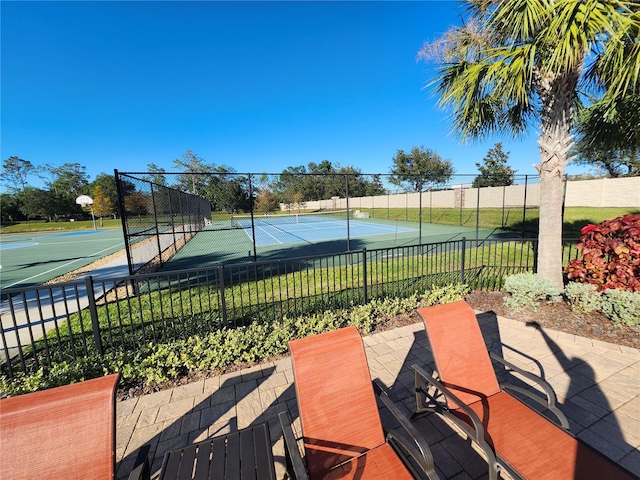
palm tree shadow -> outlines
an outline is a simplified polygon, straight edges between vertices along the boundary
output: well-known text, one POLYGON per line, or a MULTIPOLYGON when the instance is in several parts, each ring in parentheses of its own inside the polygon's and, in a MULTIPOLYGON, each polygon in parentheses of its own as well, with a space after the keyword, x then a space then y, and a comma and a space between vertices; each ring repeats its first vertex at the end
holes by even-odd
MULTIPOLYGON (((569 357, 562 349, 537 322, 528 322, 527 326, 534 328, 538 331, 569 379, 569 384, 564 402, 559 404, 560 409, 567 417, 569 421, 569 431, 574 435, 596 450, 600 452, 614 462, 618 462, 630 452, 634 450, 634 446, 627 443, 622 432, 620 425, 610 402, 598 381, 595 370, 587 361, 577 357, 569 357)), ((589 462, 581 461, 580 455, 585 452, 579 448, 576 463, 578 467, 589 462)), ((640 465, 637 465, 634 474, 640 475, 640 465)), ((544 369, 540 366, 543 379, 544 369)))
MULTIPOLYGON (((544 331, 540 331, 549 348, 570 379, 564 403, 559 403, 558 407, 568 418, 571 432, 615 462, 620 460, 620 451, 629 452, 634 448, 624 441, 619 425, 604 394, 598 386, 593 368, 581 359, 568 357, 557 344, 544 331), (608 415, 607 440, 603 439, 585 429, 584 423, 594 423, 608 415), (595 398, 600 415, 585 410, 584 406, 591 405, 595 398)), ((450 478, 465 473, 474 478, 482 477, 487 471, 487 463, 471 446, 470 440, 436 414, 428 414, 417 417, 414 422, 430 445, 438 474, 443 478, 450 478)), ((414 332, 414 338, 408 353, 402 362, 400 373, 389 387, 391 400, 404 407, 406 415, 411 415, 416 407, 413 364, 418 364, 430 372, 435 371, 435 365, 424 328, 414 332)), ((521 356, 523 360, 535 366, 534 373, 543 378, 547 377, 543 364, 535 358, 502 343, 496 315, 493 311, 476 315, 488 350, 504 358, 504 351, 508 350, 521 356)), ((505 369, 501 364, 494 364, 499 381, 508 383, 526 389, 535 388, 505 369)), ((525 396, 518 397, 528 405, 546 417, 550 413, 543 407, 535 402, 527 401, 525 396)), ((578 472, 584 462, 579 457, 588 447, 581 445, 576 462, 578 472)), ((383 423, 394 424, 394 419, 385 411, 383 423)))

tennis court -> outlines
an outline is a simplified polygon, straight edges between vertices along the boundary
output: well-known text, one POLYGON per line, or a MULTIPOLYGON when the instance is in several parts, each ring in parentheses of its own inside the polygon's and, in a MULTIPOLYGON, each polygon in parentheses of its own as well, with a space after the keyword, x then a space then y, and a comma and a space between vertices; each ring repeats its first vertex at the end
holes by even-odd
MULTIPOLYGON (((264 247, 288 244, 318 242, 343 238, 347 237, 347 228, 349 228, 349 235, 355 237, 366 237, 398 233, 402 234, 411 232, 418 233, 417 229, 413 228, 375 223, 368 223, 363 220, 350 220, 347 224, 346 217, 346 212, 336 212, 328 214, 302 214, 263 216, 254 217, 256 247, 264 247)), ((244 217, 233 217, 234 223, 242 227, 251 240, 252 235, 251 224, 251 219, 244 217)))
POLYGON ((3 234, 0 238, 0 288, 23 287, 37 285, 84 266, 124 248, 123 233, 121 229, 104 229, 106 230, 56 233, 18 234, 11 235, 3 234))
POLYGON ((423 223, 421 229, 419 223, 375 218, 356 218, 351 212, 348 221, 346 212, 262 215, 254 215, 253 220, 254 229, 251 228, 252 220, 250 216, 233 216, 230 220, 213 222, 188 241, 163 267, 164 271, 197 268, 204 268, 222 263, 251 262, 254 258, 254 235, 257 259, 264 261, 331 254, 366 249, 383 248, 458 240, 462 238, 487 238, 504 233, 497 230, 471 228, 452 225, 443 225, 423 223))

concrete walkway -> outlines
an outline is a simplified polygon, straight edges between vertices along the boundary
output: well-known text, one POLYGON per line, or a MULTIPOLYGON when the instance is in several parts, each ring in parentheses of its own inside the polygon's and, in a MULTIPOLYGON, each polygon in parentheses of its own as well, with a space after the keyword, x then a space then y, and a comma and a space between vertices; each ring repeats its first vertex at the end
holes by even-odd
MULTIPOLYGON (((640 350, 593 340, 550 330, 537 330, 519 322, 484 313, 478 316, 489 349, 549 381, 557 394, 561 410, 569 417, 571 432, 640 477, 640 350)), ((270 424, 277 478, 284 476, 284 451, 277 413, 287 409, 295 420, 294 427, 300 434, 290 358, 286 357, 232 373, 117 403, 117 479, 126 478, 135 460, 137 449, 144 444, 151 444, 152 478, 157 478, 164 452, 266 420, 270 424)), ((372 378, 378 378, 391 390, 391 397, 409 416, 414 408, 412 364, 433 365, 422 323, 363 337, 372 378)), ((417 421, 431 447, 439 475, 444 479, 474 479, 487 477, 487 464, 468 442, 449 424, 432 414, 417 421)), ((382 409, 383 424, 387 425, 391 417, 382 409)))

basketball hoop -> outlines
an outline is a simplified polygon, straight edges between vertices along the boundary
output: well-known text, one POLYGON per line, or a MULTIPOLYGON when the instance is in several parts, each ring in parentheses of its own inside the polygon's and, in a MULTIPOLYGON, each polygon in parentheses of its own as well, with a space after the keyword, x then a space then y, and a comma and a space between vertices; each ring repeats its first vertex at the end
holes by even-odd
POLYGON ((92 218, 93 222, 94 230, 97 230, 92 204, 93 204, 93 200, 90 196, 86 195, 81 195, 77 197, 75 202, 83 207, 90 206, 92 218))
POLYGON ((81 195, 76 198, 76 204, 78 204, 82 206, 82 207, 86 207, 88 205, 92 205, 93 203, 93 199, 87 195, 81 195))

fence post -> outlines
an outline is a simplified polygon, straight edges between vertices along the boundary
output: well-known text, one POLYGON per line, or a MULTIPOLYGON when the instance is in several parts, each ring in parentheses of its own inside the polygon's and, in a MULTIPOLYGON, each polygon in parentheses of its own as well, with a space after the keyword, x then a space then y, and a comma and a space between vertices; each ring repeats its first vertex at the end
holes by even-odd
POLYGON ((218 270, 218 280, 219 286, 221 307, 223 323, 226 325, 228 320, 226 304, 225 292, 224 285, 224 265, 221 265, 218 270))
POLYGON ((462 237, 462 245, 461 266, 461 284, 465 284, 465 268, 466 246, 466 237, 462 237))
POLYGON ((127 255, 128 269, 130 275, 134 275, 134 266, 133 255, 130 243, 130 238, 128 234, 127 223, 128 219, 126 215, 126 209, 124 205, 124 194, 121 185, 121 178, 117 169, 114 169, 114 175, 118 200, 118 209, 122 225, 123 234, 126 254, 127 255))
POLYGON ((363 248, 362 253, 363 278, 363 305, 368 303, 368 290, 367 267, 367 261, 366 248, 363 248))
POLYGON ((528 175, 525 175, 524 193, 523 206, 522 232, 521 233, 522 238, 525 238, 526 232, 526 211, 527 199, 528 179, 528 175))
POLYGON ((159 227, 157 214, 157 210, 154 189, 152 184, 150 184, 150 189, 153 209, 153 213, 156 233, 156 242, 158 250, 158 257, 160 266, 164 265, 163 264, 162 253, 163 253, 162 244, 161 244, 159 227))
POLYGON ((96 304, 95 299, 94 285, 92 276, 85 277, 85 282, 86 292, 89 304, 89 308, 92 325, 92 329, 97 350, 99 355, 103 355, 103 348, 101 338, 96 304))

